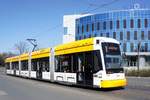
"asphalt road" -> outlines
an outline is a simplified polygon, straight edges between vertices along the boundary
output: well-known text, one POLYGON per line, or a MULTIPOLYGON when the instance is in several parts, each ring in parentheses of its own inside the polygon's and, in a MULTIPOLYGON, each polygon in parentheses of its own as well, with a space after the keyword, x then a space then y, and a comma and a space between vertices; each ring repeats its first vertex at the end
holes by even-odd
POLYGON ((107 90, 97 89, 90 89, 75 87, 67 86, 56 84, 51 83, 47 82, 44 82, 33 80, 24 79, 16 77, 9 76, 5 75, 5 73, 0 71, 0 100, 150 100, 150 78, 132 78, 134 77, 128 78, 128 86, 124 89, 107 90))

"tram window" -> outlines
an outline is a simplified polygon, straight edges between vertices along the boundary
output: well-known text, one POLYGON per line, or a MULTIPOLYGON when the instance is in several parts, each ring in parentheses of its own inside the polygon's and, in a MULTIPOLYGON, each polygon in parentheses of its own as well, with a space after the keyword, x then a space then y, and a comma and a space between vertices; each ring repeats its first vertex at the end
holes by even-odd
POLYGON ((49 70, 49 57, 45 58, 35 59, 32 60, 31 70, 33 71, 36 71, 38 66, 40 67, 43 72, 49 72, 50 68, 49 70))
POLYGON ((55 59, 55 71, 58 72, 77 73, 75 72, 83 71, 83 67, 82 69, 83 65, 85 67, 84 69, 93 72, 91 71, 96 72, 103 69, 102 68, 100 53, 99 50, 95 50, 97 51, 92 51, 77 53, 64 55, 56 56, 55 59))
POLYGON ((10 63, 6 63, 5 65, 6 69, 10 69, 10 63))
POLYGON ((16 70, 19 70, 19 63, 17 62, 16 70))
POLYGON ((85 63, 85 53, 81 52, 83 53, 76 53, 77 55, 77 72, 80 72, 84 71, 85 63))
POLYGON ((12 65, 12 69, 15 69, 15 66, 13 62, 12 65))
POLYGON ((43 58, 39 59, 39 65, 42 69, 43 72, 49 72, 50 68, 49 70, 49 58, 47 57, 48 58, 43 58))
POLYGON ((21 61, 21 70, 28 70, 28 61, 26 59, 25 61, 21 61))
POLYGON ((61 72, 62 71, 61 64, 61 56, 56 56, 55 59, 55 71, 57 72, 61 72))
POLYGON ((56 63, 55 71, 58 72, 73 72, 72 69, 72 59, 71 55, 62 55, 60 56, 56 56, 56 58, 55 65, 56 63))
POLYGON ((57 56, 55 56, 55 72, 59 72, 59 67, 60 69, 59 64, 59 57, 57 56))
POLYGON ((37 69, 37 60, 32 60, 31 63, 31 71, 36 71, 37 69))
POLYGON ((88 73, 92 72, 93 68, 93 60, 94 62, 93 58, 93 54, 91 51, 83 53, 84 55, 84 60, 83 61, 85 68, 84 67, 85 72, 90 72, 88 73))
POLYGON ((71 55, 66 55, 62 57, 62 64, 63 70, 61 71, 68 72, 72 72, 71 69, 71 55))
POLYGON ((12 62, 12 69, 14 69, 19 70, 19 62, 12 62))
POLYGON ((75 54, 69 54, 65 55, 62 55, 54 57, 56 58, 55 61, 55 71, 58 72, 64 72, 71 73, 76 72, 77 68, 77 55, 75 54))
POLYGON ((73 56, 73 58, 72 62, 73 60, 72 65, 73 69, 72 67, 73 71, 73 72, 77 72, 78 64, 78 55, 77 54, 73 54, 72 58, 73 56))
POLYGON ((78 54, 78 58, 80 58, 80 64, 78 64, 79 69, 77 70, 82 71, 83 70, 82 66, 84 66, 84 71, 96 73, 97 72, 100 70, 102 70, 102 63, 101 62, 100 51, 98 50, 94 51, 91 51, 85 52, 78 54))
POLYGON ((102 70, 102 64, 101 59, 100 52, 101 51, 97 50, 93 52, 95 53, 93 55, 94 61, 94 65, 93 72, 98 72, 96 71, 102 70))

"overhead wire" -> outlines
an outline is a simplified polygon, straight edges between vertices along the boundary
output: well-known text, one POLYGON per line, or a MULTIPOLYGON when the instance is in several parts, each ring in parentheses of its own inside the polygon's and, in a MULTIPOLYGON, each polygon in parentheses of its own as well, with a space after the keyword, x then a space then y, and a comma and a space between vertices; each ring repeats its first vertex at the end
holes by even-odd
MULTIPOLYGON (((84 11, 81 13, 79 14, 87 14, 102 8, 103 7, 105 7, 113 4, 119 1, 120 0, 113 0, 110 2, 108 2, 101 5, 94 4, 90 3, 85 3, 88 4, 89 4, 89 6, 86 11, 84 11), (90 10, 88 9, 92 6, 98 6, 95 8, 90 10)), ((42 32, 38 32, 35 34, 39 34, 45 32, 52 31, 56 29, 58 29, 58 27, 62 27, 62 23, 60 24, 58 24, 53 27, 50 28, 42 32)), ((66 21, 69 22, 70 22, 70 20, 66 21)))
MULTIPOLYGON (((103 7, 105 7, 113 4, 121 0, 112 0, 111 2, 105 3, 96 7, 97 8, 92 9, 88 11, 83 12, 82 14, 90 13, 103 7)), ((96 6, 98 4, 88 4, 91 6, 96 6)))

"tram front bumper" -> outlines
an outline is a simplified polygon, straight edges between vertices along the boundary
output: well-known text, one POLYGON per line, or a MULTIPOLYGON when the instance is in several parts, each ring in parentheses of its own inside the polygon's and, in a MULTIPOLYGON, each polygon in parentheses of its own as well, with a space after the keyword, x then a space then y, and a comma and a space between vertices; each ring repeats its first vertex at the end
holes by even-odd
POLYGON ((100 87, 103 88, 111 88, 120 87, 124 87, 128 84, 127 83, 126 79, 120 79, 116 80, 102 80, 100 84, 101 84, 100 87))

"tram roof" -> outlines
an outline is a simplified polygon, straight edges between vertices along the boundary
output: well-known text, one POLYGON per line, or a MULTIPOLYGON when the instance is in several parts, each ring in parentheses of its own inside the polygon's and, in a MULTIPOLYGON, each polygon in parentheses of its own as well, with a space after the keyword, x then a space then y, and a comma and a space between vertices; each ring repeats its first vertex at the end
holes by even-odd
POLYGON ((46 48, 44 49, 40 49, 42 50, 35 51, 31 53, 31 58, 33 59, 45 57, 49 57, 50 53, 50 48, 46 48))
POLYGON ((80 40, 68 43, 59 45, 55 47, 55 51, 60 51, 61 50, 74 48, 84 46, 93 45, 94 44, 93 40, 95 39, 93 38, 88 38, 86 39, 80 40))
POLYGON ((93 45, 94 44, 94 40, 98 39, 99 40, 101 41, 99 42, 109 42, 118 43, 120 42, 112 38, 104 37, 91 37, 93 38, 89 38, 85 39, 72 42, 64 44, 59 45, 55 47, 55 51, 59 51, 60 50, 73 48, 82 46, 93 45))

